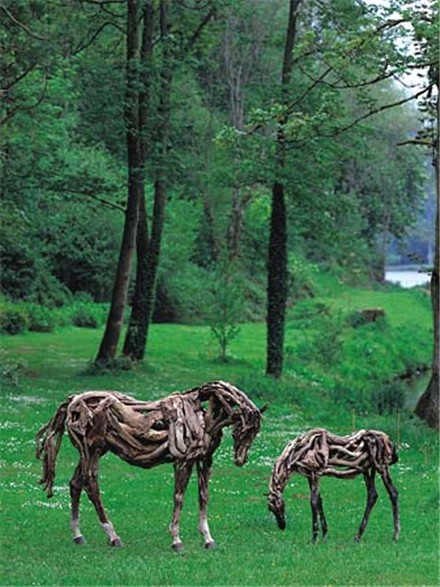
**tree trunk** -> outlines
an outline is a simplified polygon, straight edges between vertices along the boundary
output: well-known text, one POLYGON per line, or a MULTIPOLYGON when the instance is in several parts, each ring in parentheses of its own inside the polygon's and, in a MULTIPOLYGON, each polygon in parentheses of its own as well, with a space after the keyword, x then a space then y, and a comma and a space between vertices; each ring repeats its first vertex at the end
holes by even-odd
POLYGON ((115 357, 121 329, 123 322, 123 315, 126 303, 133 252, 135 245, 139 203, 141 192, 141 183, 142 179, 138 130, 138 59, 138 6, 136 0, 128 0, 127 7, 127 49, 125 117, 128 165, 128 195, 123 234, 109 313, 104 334, 96 359, 96 363, 105 363, 115 357))
POLYGON ((154 300, 164 220, 166 202, 165 169, 170 120, 170 99, 172 79, 171 58, 169 42, 167 38, 168 26, 166 19, 165 3, 161 3, 160 9, 161 29, 164 45, 164 50, 161 77, 160 100, 158 110, 158 123, 155 137, 155 141, 158 150, 155 162, 155 189, 151 236, 148 241, 147 228, 147 221, 144 198, 141 199, 140 220, 142 224, 137 250, 138 258, 135 291, 132 306, 132 310, 123 350, 123 354, 137 361, 144 359, 149 327, 154 306, 154 300))
POLYGON ((432 371, 431 378, 427 388, 420 398, 416 407, 415 412, 418 416, 426 421, 430 427, 439 429, 439 396, 440 380, 439 376, 440 364, 440 289, 439 285, 440 267, 440 172, 439 156, 440 152, 439 146, 440 104, 439 87, 437 82, 437 132, 435 148, 434 165, 436 180, 436 209, 434 263, 431 278, 431 298, 433 314, 434 348, 433 348, 432 371))
MULTIPOLYGON (((164 183, 158 179, 155 183, 155 195, 153 216, 152 233, 149 241, 142 240, 141 244, 138 239, 138 269, 136 279, 135 294, 133 300, 131 315, 123 350, 123 354, 137 361, 144 359, 150 322, 154 307, 154 300, 160 251, 166 201, 166 193, 164 183)), ((140 213, 139 221, 145 215, 145 208, 143 204, 140 213)))
MULTIPOLYGON (((284 117, 280 122, 277 138, 276 171, 277 176, 272 189, 272 205, 268 257, 267 312, 267 354, 266 373, 275 377, 280 377, 283 369, 285 315, 287 299, 287 226, 283 172, 285 161, 285 143, 284 126, 288 120, 284 117)), ((290 0, 288 25, 287 30, 283 62, 281 83, 282 101, 287 104, 292 68, 292 53, 295 41, 297 16, 301 0, 290 0)))
POLYGON ((267 290, 268 296, 267 325, 267 364, 266 368, 267 374, 277 377, 281 376, 283 365, 284 334, 285 326, 285 314, 287 294, 287 231, 286 214, 283 183, 275 182, 273 186, 271 220, 268 259, 268 286, 267 290))

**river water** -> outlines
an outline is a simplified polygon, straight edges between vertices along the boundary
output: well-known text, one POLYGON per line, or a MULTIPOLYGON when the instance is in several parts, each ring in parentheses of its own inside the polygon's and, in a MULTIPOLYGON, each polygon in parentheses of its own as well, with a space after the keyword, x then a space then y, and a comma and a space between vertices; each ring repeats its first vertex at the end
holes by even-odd
MULTIPOLYGON (((430 274, 425 271, 419 269, 419 267, 397 266, 387 268, 385 275, 386 281, 401 285, 404 289, 427 284, 430 280, 430 274)), ((409 379, 406 384, 406 392, 405 407, 412 410, 414 409, 419 398, 426 388, 430 378, 430 370, 409 379)))
POLYGON ((389 282, 399 284, 405 288, 409 288, 426 284, 430 281, 430 274, 425 271, 420 271, 417 267, 412 269, 395 267, 389 267, 385 273, 385 279, 389 282))
POLYGON ((408 380, 406 384, 406 388, 405 407, 411 410, 413 410, 415 407, 419 398, 427 387, 429 382, 431 373, 430 371, 426 371, 420 375, 414 377, 408 380))

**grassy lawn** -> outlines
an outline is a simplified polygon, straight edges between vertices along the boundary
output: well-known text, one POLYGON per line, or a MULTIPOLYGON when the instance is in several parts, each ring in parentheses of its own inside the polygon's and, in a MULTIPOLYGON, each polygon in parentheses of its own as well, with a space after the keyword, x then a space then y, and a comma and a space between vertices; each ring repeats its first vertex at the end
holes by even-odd
POLYGON ((408 413, 381 415, 338 396, 339 384, 348 393, 348 382, 367 394, 371 380, 379 386, 407 368, 430 361, 430 310, 425 293, 339 288, 320 300, 333 308, 348 311, 361 307, 382 306, 388 315, 386 328, 343 329, 339 334, 340 353, 325 365, 313 353, 313 331, 319 335, 320 322, 296 319, 293 313, 287 329, 287 370, 280 384, 263 378, 265 333, 263 324, 246 324, 231 348, 232 360, 225 365, 215 361, 216 351, 205 326, 156 325, 152 328, 148 362, 131 371, 88 375, 84 372, 96 351, 102 331, 69 327, 47 334, 30 333, 2 338, 2 361, 20 361, 25 365, 16 385, 4 385, 0 397, 2 454, 1 458, 2 564, 1 584, 22 585, 174 584, 195 585, 241 584, 246 585, 290 584, 331 585, 437 585, 439 581, 438 556, 438 436, 408 413), (242 469, 233 466, 230 438, 226 438, 216 454, 211 489, 210 515, 211 529, 219 548, 205 552, 197 531, 197 503, 195 478, 191 481, 181 522, 185 553, 177 556, 171 550, 167 529, 172 507, 173 472, 169 465, 146 471, 129 466, 110 454, 102 460, 101 485, 105 504, 125 547, 111 550, 86 497, 82 501, 82 528, 88 544, 76 547, 70 537, 68 483, 78 456, 66 437, 60 452, 53 500, 47 500, 37 483, 41 464, 35 460, 33 439, 37 429, 50 418, 59 402, 74 391, 92 389, 115 389, 149 400, 217 377, 237 383, 258 403, 270 402, 261 433, 252 448, 249 463, 242 469), (281 533, 267 509, 265 494, 272 464, 288 440, 310 426, 325 426, 344 434, 353 427, 382 428, 400 440, 400 462, 392 468, 393 479, 400 492, 402 531, 400 543, 392 544, 392 512, 384 488, 378 483, 380 497, 361 545, 352 541, 364 509, 365 491, 361 478, 351 481, 323 479, 322 493, 330 529, 326 544, 310 545, 311 520, 307 482, 295 476, 286 491, 287 529, 281 533))

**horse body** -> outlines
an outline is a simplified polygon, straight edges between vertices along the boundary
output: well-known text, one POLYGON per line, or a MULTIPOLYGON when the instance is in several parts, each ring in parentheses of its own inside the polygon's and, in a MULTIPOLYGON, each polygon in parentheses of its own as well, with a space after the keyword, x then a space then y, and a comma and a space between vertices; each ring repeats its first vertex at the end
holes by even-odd
POLYGON ((285 505, 282 495, 291 475, 296 472, 308 478, 311 494, 312 524, 312 541, 315 542, 318 536, 318 518, 321 525, 322 537, 327 535, 327 524, 319 489, 319 481, 322 476, 331 476, 344 479, 350 479, 363 474, 367 490, 367 502, 364 515, 356 537, 359 542, 367 524, 370 513, 378 498, 375 486, 375 474, 379 472, 391 500, 394 524, 394 539, 397 540, 400 532, 400 526, 397 489, 393 485, 389 472, 389 466, 397 462, 397 455, 393 445, 387 434, 381 431, 371 430, 361 430, 346 436, 339 436, 324 429, 313 429, 289 442, 275 463, 269 486, 268 507, 274 514, 281 530, 285 528, 285 505))
POLYGON ((112 545, 119 546, 121 542, 103 507, 98 484, 98 471, 99 459, 107 452, 112 452, 132 465, 148 468, 164 463, 174 463, 175 476, 174 509, 170 530, 173 537, 173 548, 180 551, 183 547, 179 533, 179 522, 185 491, 194 466, 197 468, 199 492, 199 530, 203 535, 206 549, 216 545, 210 533, 207 516, 208 489, 213 453, 221 442, 223 427, 233 425, 235 463, 240 466, 246 462, 248 450, 260 427, 261 413, 244 393, 229 383, 219 381, 206 384, 183 393, 176 393, 157 401, 143 401, 112 391, 90 391, 72 396, 60 406, 51 421, 37 433, 37 456, 44 459, 42 481, 50 498, 55 474, 55 462, 65 428, 73 444, 80 452, 80 459, 70 483, 71 506, 72 510, 71 525, 75 543, 85 542, 79 527, 79 502, 83 488, 94 505, 101 523, 112 545))

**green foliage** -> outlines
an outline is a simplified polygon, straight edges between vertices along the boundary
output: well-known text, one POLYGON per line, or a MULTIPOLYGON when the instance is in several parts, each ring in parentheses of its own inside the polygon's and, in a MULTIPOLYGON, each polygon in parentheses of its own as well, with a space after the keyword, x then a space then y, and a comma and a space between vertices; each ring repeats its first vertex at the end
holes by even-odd
POLYGON ((56 318, 55 313, 48 308, 47 307, 35 304, 26 304, 26 311, 28 318, 28 328, 30 331, 41 332, 50 332, 54 329, 56 322, 56 318))
POLYGON ((306 299, 308 300, 303 300, 295 305, 291 314, 292 319, 296 322, 300 320, 308 322, 318 316, 329 315, 331 310, 329 306, 321 300, 311 299, 306 299))
POLYGON ((0 333, 14 335, 21 333, 25 330, 28 324, 27 315, 24 309, 20 306, 6 303, 2 303, 0 309, 0 333))
POLYGON ((25 370, 23 362, 19 362, 8 355, 6 351, 2 348, 0 348, 0 383, 3 385, 8 385, 17 386, 25 370))
POLYGON ((371 398, 376 410, 380 414, 390 414, 403 409, 405 405, 405 384, 400 381, 394 381, 373 392, 371 398))
POLYGON ((289 295, 294 300, 298 300, 305 297, 311 297, 314 295, 315 287, 315 277, 319 270, 317 265, 309 262, 304 257, 297 254, 291 253, 289 257, 288 269, 290 278, 289 283, 289 295))
POLYGON ((239 276, 234 272, 234 268, 230 264, 225 262, 220 264, 212 274, 209 279, 205 292, 205 298, 203 302, 204 312, 206 322, 210 328, 213 337, 216 341, 219 347, 219 357, 222 362, 227 362, 227 352, 231 343, 238 335, 240 331, 239 323, 243 316, 244 294, 243 289, 243 285, 239 276))
POLYGON ((93 328, 97 328, 103 324, 106 314, 107 305, 100 304, 96 304, 89 302, 78 302, 73 305, 71 312, 71 318, 72 324, 78 327, 93 328))
MULTIPOLYGON (((366 312, 360 310, 356 310, 349 314, 346 319, 348 324, 354 328, 359 328, 357 327, 363 326, 371 322, 366 312)), ((373 320, 378 327, 384 326, 386 320, 386 316, 379 316, 373 320)))
POLYGON ((320 312, 316 314, 313 319, 308 318, 308 328, 306 336, 298 346, 294 348, 287 347, 288 360, 294 360, 297 355, 302 361, 311 362, 315 362, 324 366, 329 366, 338 361, 342 351, 344 322, 341 313, 329 313, 324 305, 318 306, 320 312))

